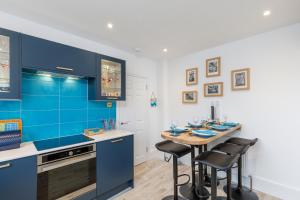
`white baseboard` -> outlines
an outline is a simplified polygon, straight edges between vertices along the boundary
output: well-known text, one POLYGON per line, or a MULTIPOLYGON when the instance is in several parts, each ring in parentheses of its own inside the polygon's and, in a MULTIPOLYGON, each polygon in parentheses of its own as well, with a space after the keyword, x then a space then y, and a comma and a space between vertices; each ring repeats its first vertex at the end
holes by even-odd
POLYGON ((271 195, 282 199, 285 200, 299 200, 300 194, 300 189, 298 188, 285 185, 282 184, 268 179, 262 178, 264 177, 253 176, 253 179, 254 189, 271 195))

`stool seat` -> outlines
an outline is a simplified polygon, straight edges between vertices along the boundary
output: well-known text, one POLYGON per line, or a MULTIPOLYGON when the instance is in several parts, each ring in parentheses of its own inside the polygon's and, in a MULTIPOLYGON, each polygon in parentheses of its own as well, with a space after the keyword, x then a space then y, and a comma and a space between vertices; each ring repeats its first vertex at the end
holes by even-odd
POLYGON ((187 146, 175 143, 171 141, 165 140, 167 141, 164 141, 160 142, 155 145, 158 150, 163 152, 171 154, 176 157, 179 158, 191 152, 191 148, 187 146))
POLYGON ((226 170, 232 167, 234 163, 236 163, 239 157, 239 154, 234 156, 229 155, 221 153, 210 151, 206 152, 204 152, 197 156, 194 160, 195 162, 199 162, 205 165, 207 165, 214 168, 222 170, 226 170))
POLYGON ((226 153, 233 156, 237 155, 241 155, 245 154, 249 147, 249 145, 243 146, 235 144, 229 143, 221 143, 217 145, 211 150, 213 151, 217 151, 226 153))
POLYGON ((248 146, 253 146, 258 140, 257 138, 253 139, 252 140, 243 138, 234 137, 229 139, 225 142, 227 143, 231 143, 244 146, 250 145, 248 146))

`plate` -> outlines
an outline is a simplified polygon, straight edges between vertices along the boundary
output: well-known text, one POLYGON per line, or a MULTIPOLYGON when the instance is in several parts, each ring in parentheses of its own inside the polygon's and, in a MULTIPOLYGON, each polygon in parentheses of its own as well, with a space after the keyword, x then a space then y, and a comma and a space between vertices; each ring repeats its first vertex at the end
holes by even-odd
POLYGON ((210 130, 193 130, 192 133, 192 135, 200 137, 208 138, 209 137, 216 136, 216 133, 214 131, 210 130))
POLYGON ((231 128, 230 126, 218 125, 214 125, 213 124, 212 129, 220 131, 225 131, 231 128))

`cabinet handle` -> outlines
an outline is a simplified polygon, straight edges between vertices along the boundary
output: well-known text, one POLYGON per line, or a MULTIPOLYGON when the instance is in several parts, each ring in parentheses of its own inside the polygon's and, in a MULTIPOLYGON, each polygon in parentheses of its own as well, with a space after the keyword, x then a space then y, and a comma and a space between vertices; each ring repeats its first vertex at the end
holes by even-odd
POLYGON ((111 143, 115 143, 123 141, 122 137, 121 139, 113 140, 112 139, 111 143))
POLYGON ((7 164, 0 165, 0 169, 7 168, 11 166, 11 164, 9 163, 5 163, 7 164))
POLYGON ((108 97, 107 99, 113 100, 117 100, 119 98, 115 97, 108 97))
POLYGON ((64 70, 69 71, 75 71, 71 68, 63 67, 58 67, 60 66, 56 67, 56 69, 64 70))

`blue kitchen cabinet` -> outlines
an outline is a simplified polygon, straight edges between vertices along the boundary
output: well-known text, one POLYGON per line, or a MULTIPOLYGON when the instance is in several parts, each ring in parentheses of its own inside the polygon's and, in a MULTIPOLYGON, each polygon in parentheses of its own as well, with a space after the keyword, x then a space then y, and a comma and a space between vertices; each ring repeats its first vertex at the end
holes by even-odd
POLYGON ((20 43, 20 37, 19 33, 0 28, 0 99, 21 99, 20 90, 20 81, 21 71, 19 59, 20 51, 19 45, 20 43))
POLYGON ((23 68, 50 72, 57 73, 67 74, 85 77, 96 77, 96 53, 91 52, 77 48, 58 43, 35 37, 27 35, 21 34, 21 50, 22 54, 21 59, 21 63, 23 68))
POLYGON ((133 135, 130 136, 122 137, 101 142, 97 143, 97 199, 102 200, 106 199, 120 192, 129 187, 133 187, 134 163, 133 154, 133 135))
POLYGON ((36 194, 37 186, 37 161, 36 156, 28 157, 9 161, 0 163, 0 199, 7 200, 19 200, 23 199, 30 200, 35 200, 37 193, 36 194))
POLYGON ((126 99, 126 61, 119 59, 103 55, 97 55, 96 64, 96 77, 89 79, 89 100, 117 100, 121 101, 126 99))

